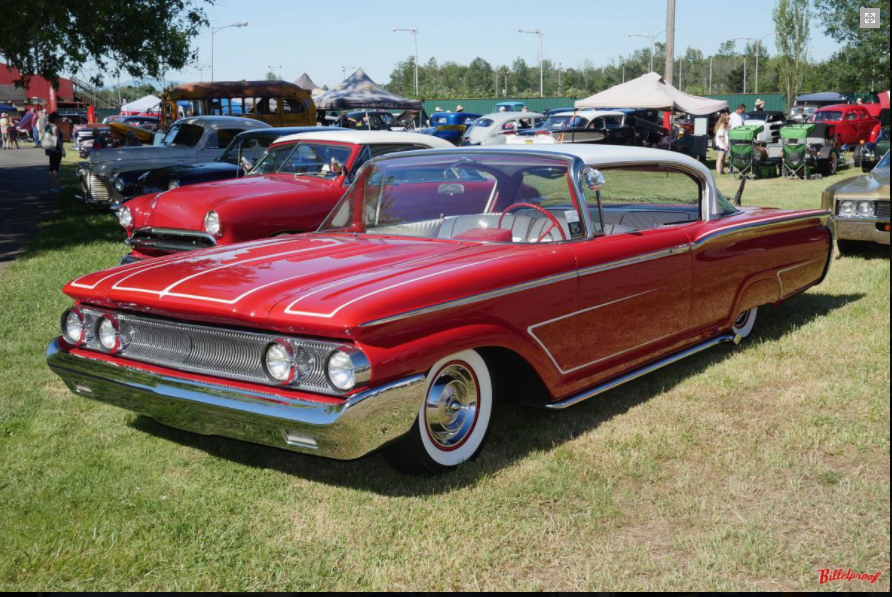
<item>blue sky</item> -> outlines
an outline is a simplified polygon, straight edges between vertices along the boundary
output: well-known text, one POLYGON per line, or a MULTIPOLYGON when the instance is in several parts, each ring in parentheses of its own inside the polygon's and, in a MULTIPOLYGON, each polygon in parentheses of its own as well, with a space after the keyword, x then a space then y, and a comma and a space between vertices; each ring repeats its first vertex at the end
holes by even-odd
MULTIPOLYGON (((535 36, 518 34, 517 29, 541 29, 545 34, 545 57, 568 67, 581 65, 586 58, 600 66, 649 44, 646 39, 626 37, 630 33, 657 33, 665 29, 666 0, 586 0, 582 2, 509 1, 395 2, 382 1, 374 3, 345 0, 328 3, 313 3, 278 0, 220 0, 206 12, 214 27, 247 20, 249 27, 220 31, 215 38, 215 80, 261 79, 272 65, 283 80, 294 80, 306 70, 317 84, 333 86, 341 80, 342 67, 363 67, 375 81, 386 83, 395 63, 415 53, 411 33, 392 33, 392 27, 419 28, 419 53, 422 64, 432 56, 441 62, 467 63, 479 55, 493 64, 510 64, 518 55, 535 64, 539 47, 535 36)), ((677 0, 676 56, 689 46, 713 53, 724 40, 736 37, 761 37, 774 31, 772 12, 776 0, 749 0, 741 3, 724 0, 677 0)), ((834 52, 836 43, 824 36, 819 24, 814 19, 810 53, 819 60, 834 52)), ((210 62, 210 32, 205 30, 196 41, 202 64, 210 62)), ((168 80, 199 81, 198 69, 168 74, 168 80)), ((772 36, 764 42, 770 52, 774 49, 772 36)), ((210 70, 204 70, 204 80, 210 79, 210 70)))

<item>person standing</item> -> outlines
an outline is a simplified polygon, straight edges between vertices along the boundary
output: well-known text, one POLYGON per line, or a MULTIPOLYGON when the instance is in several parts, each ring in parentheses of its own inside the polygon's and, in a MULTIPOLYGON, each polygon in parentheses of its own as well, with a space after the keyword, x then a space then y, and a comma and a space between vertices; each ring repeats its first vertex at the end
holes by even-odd
POLYGON ((39 146, 43 133, 46 129, 47 123, 47 115, 45 110, 40 110, 37 121, 38 131, 38 135, 37 142, 39 146))
POLYGON ((47 125, 43 132, 41 144, 49 158, 49 166, 50 192, 61 192, 61 187, 60 169, 62 159, 65 155, 62 133, 57 125, 58 117, 58 112, 52 112, 47 118, 47 125), (50 139, 55 140, 54 144, 50 139))
POLYGON ((32 110, 32 120, 31 124, 32 128, 32 139, 36 148, 40 146, 40 132, 41 130, 39 120, 40 111, 37 109, 32 110))
POLYGON ((730 114, 729 125, 729 129, 732 130, 740 126, 744 126, 744 120, 743 115, 746 111, 746 107, 745 104, 740 104, 734 113, 730 114))
POLYGON ((7 113, 3 113, 0 116, 0 142, 2 142, 2 149, 9 149, 9 133, 8 131, 11 120, 8 117, 7 113))
POLYGON ((725 158, 729 150, 729 140, 728 136, 729 124, 729 113, 722 113, 716 123, 714 131, 715 132, 714 143, 715 147, 718 152, 716 162, 716 170, 719 175, 724 173, 725 158))

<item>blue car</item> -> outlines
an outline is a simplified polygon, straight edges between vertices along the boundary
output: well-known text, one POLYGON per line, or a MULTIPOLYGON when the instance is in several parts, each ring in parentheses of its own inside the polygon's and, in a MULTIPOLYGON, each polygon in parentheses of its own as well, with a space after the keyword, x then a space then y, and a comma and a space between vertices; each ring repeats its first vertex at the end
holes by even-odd
POLYGON ((456 145, 459 145, 466 130, 474 120, 478 119, 481 115, 462 112, 438 112, 433 115, 430 121, 431 126, 420 131, 422 134, 426 134, 438 137, 448 141, 456 145))

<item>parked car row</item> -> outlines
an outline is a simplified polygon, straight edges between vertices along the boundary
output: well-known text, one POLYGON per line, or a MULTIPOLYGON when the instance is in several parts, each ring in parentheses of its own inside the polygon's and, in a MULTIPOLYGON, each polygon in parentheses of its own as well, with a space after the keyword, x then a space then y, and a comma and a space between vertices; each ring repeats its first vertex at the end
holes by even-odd
POLYGON ((493 422, 495 400, 517 400, 554 411, 573 406, 645 374, 722 343, 741 341, 753 332, 759 308, 789 300, 824 280, 831 263, 836 208, 801 211, 736 207, 721 195, 708 168, 684 155, 634 146, 640 140, 630 120, 647 116, 626 111, 586 111, 546 115, 520 111, 473 117, 457 148, 452 127, 429 134, 371 130, 275 129, 262 122, 218 115, 178 120, 160 146, 101 151, 79 169, 91 202, 116 205, 131 251, 121 266, 75 279, 63 288, 75 304, 61 316, 61 334, 47 348, 48 363, 75 394, 132 410, 185 430, 240 439, 307 454, 350 460, 382 448, 392 464, 412 474, 450 471, 479 453, 493 422), (506 144, 507 137, 542 139, 564 135, 564 143, 506 144), (600 134, 588 144, 568 142, 565 134, 600 134))

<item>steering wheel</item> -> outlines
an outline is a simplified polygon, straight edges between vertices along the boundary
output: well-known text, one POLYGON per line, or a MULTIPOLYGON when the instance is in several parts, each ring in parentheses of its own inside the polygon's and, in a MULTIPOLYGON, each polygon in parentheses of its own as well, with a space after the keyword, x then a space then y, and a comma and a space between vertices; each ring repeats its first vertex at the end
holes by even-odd
POLYGON ((511 211, 518 208, 528 208, 539 212, 548 218, 551 222, 551 226, 546 229, 539 237, 536 242, 541 242, 552 230, 556 228, 565 242, 567 240, 566 236, 556 217, 548 211, 537 205, 529 203, 516 203, 507 207, 501 214, 498 223, 498 227, 501 228, 502 222, 505 216, 511 211))

